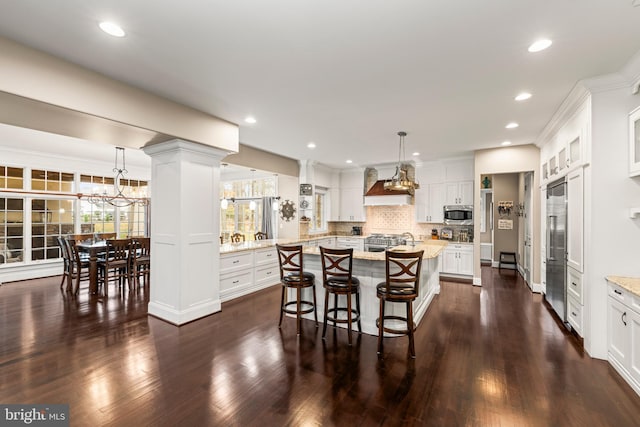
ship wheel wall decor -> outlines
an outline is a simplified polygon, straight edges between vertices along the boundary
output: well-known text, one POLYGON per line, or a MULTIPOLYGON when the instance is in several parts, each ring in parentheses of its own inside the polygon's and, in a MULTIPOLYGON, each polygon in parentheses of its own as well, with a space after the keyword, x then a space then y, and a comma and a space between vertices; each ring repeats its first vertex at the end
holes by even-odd
POLYGON ((280 204, 280 217, 284 220, 288 222, 295 218, 296 210, 296 208, 293 202, 289 200, 286 200, 280 204))

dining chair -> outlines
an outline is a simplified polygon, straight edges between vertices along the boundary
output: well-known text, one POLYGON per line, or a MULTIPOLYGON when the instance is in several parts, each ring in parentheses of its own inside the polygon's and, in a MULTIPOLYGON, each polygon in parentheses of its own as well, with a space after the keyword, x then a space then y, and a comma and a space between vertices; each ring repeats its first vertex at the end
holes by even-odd
POLYGON ((140 277, 143 277, 145 286, 149 286, 150 272, 150 237, 139 237, 132 240, 129 252, 132 258, 130 280, 133 280, 134 289, 138 289, 140 285, 140 277))
POLYGON ((314 273, 304 272, 303 263, 303 249, 302 245, 294 245, 290 246, 280 245, 276 245, 278 255, 282 288, 279 327, 281 327, 284 313, 296 315, 296 333, 300 336, 301 326, 301 315, 308 313, 314 312, 316 329, 318 326, 317 312, 316 309, 317 305, 315 287, 315 278, 314 273), (301 294, 302 289, 310 289, 313 297, 313 301, 303 300, 301 294), (285 295, 290 288, 296 291, 296 299, 290 302, 285 295))
POLYGON ((243 234, 239 233, 235 233, 231 235, 230 239, 232 243, 240 243, 241 241, 243 242, 245 241, 245 237, 243 234))
MULTIPOLYGON (((65 281, 67 281, 70 261, 69 254, 67 247, 67 244, 64 237, 58 236, 56 240, 59 247, 60 247, 61 255, 63 259, 63 270, 62 279, 60 285, 60 289, 62 289, 64 285, 65 281)), ((69 290, 69 283, 67 283, 67 290, 69 290)))
POLYGON ((124 282, 128 281, 129 288, 131 291, 132 284, 130 278, 130 264, 129 251, 131 239, 110 239, 106 241, 106 252, 104 258, 98 260, 98 266, 101 276, 101 281, 104 287, 104 295, 108 296, 108 288, 109 280, 113 280, 117 282, 119 287, 124 286, 124 282))
POLYGON ((413 318, 413 302, 418 296, 422 260, 424 251, 408 252, 395 252, 387 250, 385 254, 386 266, 386 280, 377 285, 376 292, 380 301, 379 316, 376 322, 378 329, 378 355, 382 358, 383 350, 383 336, 384 332, 397 335, 407 335, 409 339, 409 352, 411 357, 415 359, 414 331, 416 327, 413 318), (385 314, 385 302, 398 303, 404 303, 406 307, 406 316, 396 314, 390 315, 385 314), (385 327, 385 321, 406 322, 406 328, 400 330, 393 327, 385 327))
POLYGON ((348 332, 348 343, 352 346, 352 323, 357 322, 358 328, 358 332, 361 333, 360 308, 360 280, 352 275, 353 248, 343 249, 334 249, 326 248, 321 246, 320 251, 322 264, 323 278, 323 286, 325 290, 323 332, 322 337, 325 338, 328 320, 332 321, 335 329, 337 323, 346 323, 348 332), (340 296, 344 296, 346 300, 346 307, 338 307, 338 300, 340 296), (333 308, 329 308, 329 295, 333 293, 333 308), (355 296, 356 308, 352 308, 352 296, 355 296), (341 313, 346 314, 346 318, 339 315, 341 313))
POLYGON ((266 233, 262 232, 258 232, 254 234, 255 241, 256 240, 263 240, 268 239, 268 235, 266 233))
POLYGON ((74 295, 78 295, 80 287, 80 282, 83 280, 89 280, 89 260, 87 256, 80 253, 77 247, 77 241, 74 239, 64 239, 69 257, 69 266, 66 273, 67 281, 67 291, 71 291, 74 295), (73 283, 75 280, 75 288, 73 283))

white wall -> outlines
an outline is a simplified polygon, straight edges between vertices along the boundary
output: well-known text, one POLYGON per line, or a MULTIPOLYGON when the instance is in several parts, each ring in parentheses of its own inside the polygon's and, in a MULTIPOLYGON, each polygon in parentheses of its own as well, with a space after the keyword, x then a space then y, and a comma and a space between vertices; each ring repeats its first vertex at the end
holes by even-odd
POLYGON ((284 175, 278 175, 278 194, 280 197, 279 204, 287 200, 293 201, 297 209, 295 218, 288 222, 281 219, 279 213, 277 225, 278 231, 278 238, 288 238, 297 239, 299 235, 299 182, 298 178, 284 175))

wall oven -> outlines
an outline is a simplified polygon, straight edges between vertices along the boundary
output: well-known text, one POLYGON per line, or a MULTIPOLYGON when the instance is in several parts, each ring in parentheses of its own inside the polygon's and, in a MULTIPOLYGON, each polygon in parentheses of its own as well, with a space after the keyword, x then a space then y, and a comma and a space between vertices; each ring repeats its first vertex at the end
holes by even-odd
POLYGON ((448 225, 473 225, 473 207, 469 205, 444 205, 444 223, 448 225))

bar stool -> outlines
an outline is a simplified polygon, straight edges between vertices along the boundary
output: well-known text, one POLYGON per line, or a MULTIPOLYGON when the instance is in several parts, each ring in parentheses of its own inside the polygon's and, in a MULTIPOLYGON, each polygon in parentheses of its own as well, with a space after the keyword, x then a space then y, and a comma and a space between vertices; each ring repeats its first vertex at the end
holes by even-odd
POLYGON ((415 358, 414 334, 415 326, 413 319, 413 301, 417 298, 418 294, 422 259, 424 251, 410 252, 400 252, 386 251, 385 255, 386 263, 386 281, 377 285, 377 296, 380 300, 380 312, 379 317, 376 321, 379 330, 378 339, 378 353, 381 357, 383 353, 383 336, 384 332, 400 335, 409 335, 409 350, 411 357, 415 358), (406 317, 395 315, 385 315, 385 302, 406 303, 406 317), (386 320, 394 320, 406 322, 406 329, 397 329, 383 326, 386 320))
POLYGON ((303 271, 303 249, 302 245, 285 246, 286 245, 276 245, 278 255, 282 288, 281 305, 279 327, 281 327, 284 313, 296 315, 296 329, 297 335, 300 335, 301 323, 301 315, 308 313, 314 313, 316 327, 318 327, 318 322, 316 308, 315 278, 314 274, 303 271), (310 288, 313 294, 313 302, 301 299, 301 291, 305 288, 310 288), (296 289, 296 301, 287 301, 285 294, 288 289, 296 289), (295 305, 295 309, 289 307, 295 305))
POLYGON ((352 323, 357 321, 358 331, 361 334, 359 286, 360 283, 358 278, 352 276, 353 248, 345 249, 332 249, 320 247, 323 272, 323 286, 325 290, 323 333, 322 337, 325 338, 328 320, 332 321, 335 329, 337 323, 347 323, 348 335, 348 343, 352 346, 352 323), (346 297, 346 307, 338 307, 338 297, 342 295, 346 297), (329 309, 329 294, 334 294, 334 301, 333 308, 329 309), (352 307, 352 295, 355 295, 356 301, 356 306, 355 311, 352 307), (347 317, 346 319, 338 317, 340 312, 346 312, 347 317))

